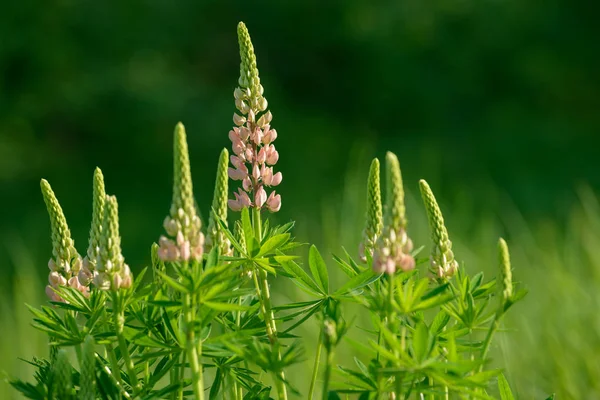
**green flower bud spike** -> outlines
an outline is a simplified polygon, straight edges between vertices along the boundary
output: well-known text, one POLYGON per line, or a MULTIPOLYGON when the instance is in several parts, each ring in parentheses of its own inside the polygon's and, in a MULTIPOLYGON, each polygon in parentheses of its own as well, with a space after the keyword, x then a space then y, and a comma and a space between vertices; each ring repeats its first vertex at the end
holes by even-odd
POLYGON ((193 187, 190 164, 186 132, 182 123, 178 123, 175 130, 174 141, 174 174, 173 197, 171 209, 171 217, 179 222, 184 232, 184 236, 191 227, 192 222, 198 225, 200 221, 196 214, 196 210, 193 193, 193 187))
POLYGON ((407 223, 405 214, 404 193, 403 184, 399 162, 397 156, 391 152, 387 152, 386 157, 386 199, 383 231, 378 240, 373 260, 373 270, 377 273, 386 273, 390 275, 394 274, 399 267, 402 271, 408 271, 415 268, 415 261, 411 253, 413 246, 412 240, 408 237, 406 229, 407 223))
POLYGON ((376 157, 372 162, 370 168, 367 186, 367 205, 366 224, 363 233, 363 239, 360 245, 359 251, 361 259, 364 263, 367 259, 367 254, 373 254, 374 247, 377 239, 380 236, 383 226, 380 181, 380 165, 379 161, 376 157))
POLYGON ((178 123, 175 130, 174 139, 174 174, 173 197, 170 213, 164 221, 163 225, 168 236, 176 239, 174 241, 165 236, 160 236, 158 254, 161 260, 167 262, 198 260, 202 259, 204 243, 204 236, 200 230, 202 224, 198 214, 196 204, 194 199, 187 139, 183 124, 178 123))
POLYGON ((215 246, 219 246, 222 255, 231 255, 231 247, 229 241, 219 225, 217 218, 222 219, 226 224, 227 218, 228 202, 228 172, 229 154, 227 149, 223 149, 220 155, 217 171, 212 207, 209 220, 208 229, 208 233, 206 243, 208 248, 215 246))
POLYGON ((66 350, 60 349, 57 354, 55 362, 52 368, 53 374, 52 384, 54 397, 52 398, 59 399, 69 399, 73 398, 72 393, 72 368, 69 362, 66 350))
POLYGON ((50 219, 51 227, 51 234, 53 249, 53 255, 54 261, 60 268, 64 268, 64 263, 70 263, 72 259, 78 256, 74 247, 74 241, 72 240, 70 231, 68 227, 67 222, 62 209, 49 183, 45 179, 41 179, 41 189, 50 219))
POLYGON ((397 156, 393 153, 387 151, 386 158, 386 172, 387 186, 386 199, 385 224, 396 231, 402 229, 406 229, 407 222, 405 214, 406 211, 404 201, 404 192, 400 166, 397 156))
POLYGON ((99 245, 99 241, 102 229, 102 223, 104 212, 104 206, 106 197, 104 179, 102 172, 99 167, 94 170, 93 185, 93 206, 92 219, 89 237, 89 243, 87 253, 88 260, 95 262, 99 245))
POLYGON ((119 232, 118 204, 115 196, 106 196, 102 229, 100 237, 100 245, 97 263, 97 270, 100 272, 94 278, 94 283, 101 289, 107 290, 110 289, 129 288, 132 283, 132 276, 129 266, 124 262, 124 258, 121 251, 121 240, 119 232))
POLYGON ((506 242, 503 238, 499 238, 498 249, 500 268, 502 283, 502 294, 503 302, 506 302, 513 297, 512 272, 511 267, 510 256, 508 246, 506 242))
POLYGON ((257 62, 250 36, 250 35, 246 26, 243 22, 239 22, 237 30, 241 61, 240 66, 240 73, 239 84, 242 89, 249 89, 250 93, 249 99, 251 102, 251 107, 256 111, 258 109, 263 110, 267 107, 262 108, 258 107, 262 97, 263 89, 261 85, 257 66, 257 62))
POLYGON ((106 195, 105 191, 104 178, 100 168, 95 168, 93 180, 93 206, 92 217, 87 254, 83 261, 81 270, 78 276, 80 282, 84 285, 88 285, 93 278, 100 245, 100 238, 102 230, 102 225, 104 214, 104 208, 106 195))
POLYGON ((433 193, 429 186, 425 180, 420 180, 419 182, 422 198, 424 202, 429 222, 432 238, 434 244, 430 260, 431 262, 432 273, 439 278, 450 278, 454 275, 458 268, 458 264, 451 249, 452 245, 445 226, 443 216, 433 193))
POLYGON ((83 345, 80 376, 80 387, 79 398, 82 400, 96 400, 95 389, 96 378, 95 371, 95 345, 93 337, 88 335, 85 340, 83 345))

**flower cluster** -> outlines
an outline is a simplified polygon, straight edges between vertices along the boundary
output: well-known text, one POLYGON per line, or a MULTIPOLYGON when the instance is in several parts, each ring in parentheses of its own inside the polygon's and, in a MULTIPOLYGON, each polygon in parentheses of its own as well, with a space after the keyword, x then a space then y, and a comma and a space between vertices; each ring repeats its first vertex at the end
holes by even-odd
POLYGON ((165 236, 159 237, 159 245, 158 254, 162 261, 180 261, 201 260, 204 249, 204 236, 201 230, 201 221, 198 215, 194 199, 187 139, 183 124, 178 123, 175 130, 174 139, 174 174, 173 197, 170 213, 165 219, 163 225, 166 232, 172 239, 165 236))
POLYGON ((50 284, 46 286, 45 292, 52 301, 65 301, 53 290, 63 286, 68 286, 77 289, 87 296, 89 293, 89 288, 85 285, 81 284, 78 277, 82 265, 82 261, 74 246, 74 242, 72 238, 62 209, 50 185, 46 180, 41 179, 41 189, 50 219, 51 227, 51 233, 53 248, 53 257, 49 260, 48 265, 50 271, 48 280, 50 284))
POLYGON ((389 151, 386 155, 386 170, 387 184, 386 207, 384 221, 384 226, 382 234, 378 239, 373 259, 373 270, 378 273, 386 273, 390 275, 394 274, 398 267, 403 271, 408 271, 415 268, 415 262, 414 257, 410 254, 413 248, 412 240, 408 237, 406 229, 407 222, 405 215, 404 194, 403 185, 400 167, 398 157, 389 151))
POLYGON ((121 252, 121 240, 119 232, 118 204, 115 196, 106 196, 105 201, 102 231, 99 240, 99 245, 98 254, 96 262, 96 271, 94 271, 93 280, 95 286, 102 290, 117 290, 121 288, 126 289, 131 287, 132 283, 132 274, 129 266, 125 263, 124 258, 121 252))
POLYGON ((236 107, 242 115, 235 113, 233 119, 235 126, 229 133, 234 155, 230 159, 233 168, 229 168, 228 172, 230 179, 242 181, 242 187, 234 194, 235 198, 227 202, 232 211, 238 211, 245 207, 267 208, 270 212, 278 212, 281 206, 281 197, 274 191, 267 195, 265 187, 273 187, 279 185, 282 180, 281 172, 274 172, 273 167, 279 159, 279 155, 273 143, 277 136, 276 130, 271 128, 272 113, 267 110, 267 101, 263 95, 263 88, 260 82, 254 51, 249 34, 244 24, 240 23, 238 27, 238 34, 241 57, 239 87, 235 89, 234 94, 236 107))
POLYGON ((449 238, 445 225, 443 216, 433 193, 429 186, 425 180, 419 181, 422 198, 425 204, 434 245, 430 259, 431 271, 435 276, 441 279, 447 279, 452 277, 458 269, 458 262, 454 259, 454 255, 452 251, 452 243, 449 238))

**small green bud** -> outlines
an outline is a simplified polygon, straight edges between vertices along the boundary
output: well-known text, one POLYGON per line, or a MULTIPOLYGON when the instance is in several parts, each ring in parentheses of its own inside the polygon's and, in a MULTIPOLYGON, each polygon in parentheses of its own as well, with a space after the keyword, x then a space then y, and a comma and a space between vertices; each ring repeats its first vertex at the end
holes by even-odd
POLYGON ((452 244, 450 240, 444 223, 444 219, 434 195, 429 186, 425 180, 420 180, 419 184, 422 197, 424 202, 434 244, 431 257, 431 262, 432 272, 439 278, 451 278, 458 268, 458 264, 454 258, 452 250, 452 244))
POLYGON ((51 229, 51 234, 53 249, 53 257, 60 268, 63 263, 71 263, 72 259, 78 257, 65 216, 61 207, 49 183, 43 178, 40 183, 41 189, 50 219, 51 229))
POLYGON ((101 169, 96 167, 94 174, 93 181, 93 206, 92 219, 89 237, 89 243, 87 253, 88 261, 95 263, 97 256, 97 252, 102 229, 102 223, 104 212, 105 196, 106 198, 104 179, 101 169))
POLYGON ((508 246, 506 242, 503 238, 499 238, 498 247, 499 260, 502 283, 502 293, 503 301, 505 302, 509 300, 513 294, 512 275, 510 257, 508 246))
POLYGON ((59 399, 72 399, 72 368, 69 362, 67 353, 64 349, 60 349, 57 354, 55 363, 52 367, 53 377, 52 383, 53 387, 54 398, 59 399))
POLYGON ((228 198, 228 172, 229 154, 227 149, 223 149, 220 155, 218 165, 212 207, 209 220, 208 229, 208 234, 206 243, 211 246, 219 246, 222 255, 229 255, 231 251, 230 243, 218 222, 217 218, 227 222, 228 198), (216 218, 213 213, 216 213, 216 218))
POLYGON ((382 214, 381 192, 380 185, 380 165, 379 161, 376 157, 372 162, 370 168, 367 186, 367 206, 366 223, 363 232, 363 239, 359 250, 360 256, 364 262, 367 258, 367 254, 373 254, 374 247, 377 239, 380 235, 383 227, 382 214))
POLYGON ((79 398, 83 400, 96 400, 95 392, 96 377, 95 368, 95 345, 93 337, 88 335, 85 340, 83 345, 80 376, 80 387, 79 398))

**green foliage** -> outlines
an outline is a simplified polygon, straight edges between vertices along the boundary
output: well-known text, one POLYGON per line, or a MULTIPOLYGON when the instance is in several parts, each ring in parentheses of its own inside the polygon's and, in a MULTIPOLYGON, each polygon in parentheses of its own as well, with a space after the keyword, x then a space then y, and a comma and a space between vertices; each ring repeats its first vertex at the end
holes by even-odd
MULTIPOLYGON (((224 193, 219 193, 211 211, 212 224, 235 249, 230 255, 217 244, 191 258, 188 238, 202 236, 193 197, 192 181, 186 135, 181 123, 175 130, 175 160, 172 217, 179 234, 176 243, 163 238, 151 248, 152 276, 145 280, 145 269, 126 285, 114 284, 113 271, 125 270, 119 230, 117 202, 113 196, 106 197, 99 241, 99 270, 111 276, 109 288, 96 282, 84 291, 69 285, 57 285, 51 306, 30 307, 34 327, 47 335, 51 346, 60 348, 52 361, 34 360, 36 385, 15 380, 10 383, 23 394, 33 399, 143 399, 192 397, 196 399, 269 399, 272 386, 280 400, 287 399, 289 393, 304 395, 305 386, 295 387, 285 372, 305 361, 305 347, 297 333, 310 321, 317 321, 318 349, 310 386, 314 388, 319 376, 320 352, 326 350, 321 393, 323 399, 336 399, 351 394, 365 400, 385 397, 446 399, 452 397, 491 398, 487 393, 497 383, 503 400, 513 396, 499 369, 486 367, 487 351, 506 311, 526 294, 522 291, 503 296, 500 302, 492 301, 496 293, 496 280, 485 280, 482 271, 472 276, 463 269, 432 278, 426 268, 390 271, 385 276, 374 272, 370 263, 358 262, 348 255, 332 257, 346 279, 334 279, 326 259, 313 244, 308 250, 308 270, 301 265, 302 245, 292 236, 293 222, 277 226, 262 218, 259 208, 243 208, 231 232, 223 207, 224 193), (309 299, 276 304, 270 293, 270 283, 276 279, 278 284, 291 280, 309 299), (359 326, 343 317, 351 306, 365 309, 371 317, 370 327, 359 326), (338 364, 339 348, 349 342, 358 349, 353 367, 338 364), (79 370, 73 369, 66 350, 72 347, 79 361, 79 370), (362 330, 362 340, 358 343, 349 338, 351 330, 362 330), (178 257, 170 257, 162 251, 178 245, 178 257), (261 374, 263 370, 271 374, 271 381, 261 374)), ((432 230, 434 251, 431 259, 446 270, 446 264, 455 262, 442 215, 428 185, 422 180, 421 188, 432 230)), ((387 153, 388 189, 387 226, 403 230, 406 225, 403 188, 397 156, 387 153)), ((238 28, 242 58, 242 86, 249 88, 254 96, 262 96, 253 48, 245 25, 241 23, 238 28)), ((48 184, 41 183, 56 237, 68 238, 66 222, 48 184)), ((507 277, 508 257, 503 255, 501 267, 503 294, 514 287, 507 277)), ((225 191, 222 178, 227 152, 222 152, 216 191, 225 191)), ((377 174, 373 166, 369 191, 381 190, 373 181, 377 174)), ((409 257, 418 256, 417 249, 409 257)))

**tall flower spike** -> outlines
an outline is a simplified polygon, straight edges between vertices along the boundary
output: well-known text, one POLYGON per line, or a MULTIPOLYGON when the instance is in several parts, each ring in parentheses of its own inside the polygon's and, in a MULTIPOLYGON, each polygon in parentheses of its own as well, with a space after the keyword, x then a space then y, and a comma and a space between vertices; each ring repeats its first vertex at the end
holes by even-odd
POLYGON ((51 300, 56 301, 63 301, 54 290, 61 286, 69 286, 80 290, 84 295, 88 295, 89 290, 85 285, 81 285, 78 279, 77 275, 81 269, 82 261, 74 246, 64 213, 50 185, 46 180, 42 179, 40 184, 44 200, 49 214, 51 226, 51 235, 53 247, 53 257, 49 260, 48 265, 50 271, 48 280, 49 284, 46 288, 46 293, 51 300))
POLYGON ((280 157, 273 143, 277 137, 276 129, 271 129, 272 114, 267 109, 268 103, 263 94, 264 90, 260 82, 254 49, 246 26, 241 21, 238 26, 238 37, 241 56, 239 86, 234 90, 235 105, 240 114, 235 113, 233 119, 235 126, 229 133, 229 137, 232 142, 232 149, 234 153, 230 160, 233 167, 228 170, 229 177, 233 180, 238 180, 242 182, 241 188, 233 194, 235 198, 228 201, 229 207, 234 211, 239 211, 243 208, 248 207, 265 208, 272 212, 278 212, 281 206, 281 196, 274 191, 267 193, 265 188, 279 185, 282 180, 282 172, 274 172, 273 167, 280 157))
POLYGON ((117 290, 121 288, 129 288, 132 283, 132 275, 129 267, 125 262, 124 258, 121 251, 121 240, 119 230, 118 203, 115 196, 106 196, 105 203, 102 229, 99 242, 100 242, 99 250, 97 260, 97 269, 98 273, 94 278, 94 282, 97 287, 104 290, 112 289, 117 290))
POLYGON ((367 203, 366 224, 363 233, 363 238, 360 245, 359 251, 361 259, 364 263, 367 259, 367 253, 372 256, 376 241, 380 235, 383 227, 382 216, 381 189, 380 188, 380 162, 376 157, 372 162, 370 167, 367 188, 367 203))
POLYGON ((159 257, 164 261, 177 261, 200 260, 203 254, 204 236, 201 231, 201 221, 198 214, 194 199, 187 139, 183 124, 178 123, 175 129, 174 138, 174 173, 173 198, 169 216, 165 218, 163 225, 167 234, 171 239, 162 235, 159 240, 159 257))
POLYGON ((61 262, 70 262, 75 253, 74 245, 68 225, 62 209, 49 183, 45 179, 41 179, 41 189, 50 219, 51 227, 51 234, 53 249, 53 256, 56 263, 60 266, 61 262))
POLYGON ((501 275, 502 281, 502 296, 504 302, 508 301, 513 295, 512 275, 510 257, 508 246, 506 242, 503 238, 500 238, 498 244, 498 249, 500 268, 501 275))
POLYGON ((89 284, 93 278, 95 273, 95 266, 98 255, 98 251, 100 244, 100 240, 104 211, 104 206, 106 197, 104 179, 102 172, 99 167, 94 170, 93 183, 93 205, 92 218, 87 253, 83 260, 82 268, 78 275, 79 281, 85 285, 89 284))
POLYGON ((408 237, 406 229, 407 222, 405 216, 404 193, 402 178, 399 162, 397 156, 391 152, 387 152, 386 157, 386 183, 387 189, 383 232, 378 240, 373 260, 373 270, 378 273, 385 272, 389 274, 394 274, 399 267, 402 271, 408 271, 415 268, 415 261, 411 253, 413 246, 412 240, 408 237))
POLYGON ((431 256, 431 263, 432 273, 439 278, 450 278, 454 275, 458 268, 458 264, 451 249, 452 245, 445 226, 443 216, 433 193, 425 180, 419 180, 421 194, 424 202, 429 222, 432 238, 434 244, 431 256))
POLYGON ((231 244, 223 231, 216 218, 218 218, 226 222, 227 218, 228 174, 227 170, 229 161, 229 154, 227 149, 223 149, 220 155, 218 164, 212 205, 207 232, 208 232, 206 243, 207 250, 215 246, 219 246, 222 255, 230 255, 231 251, 231 244))

